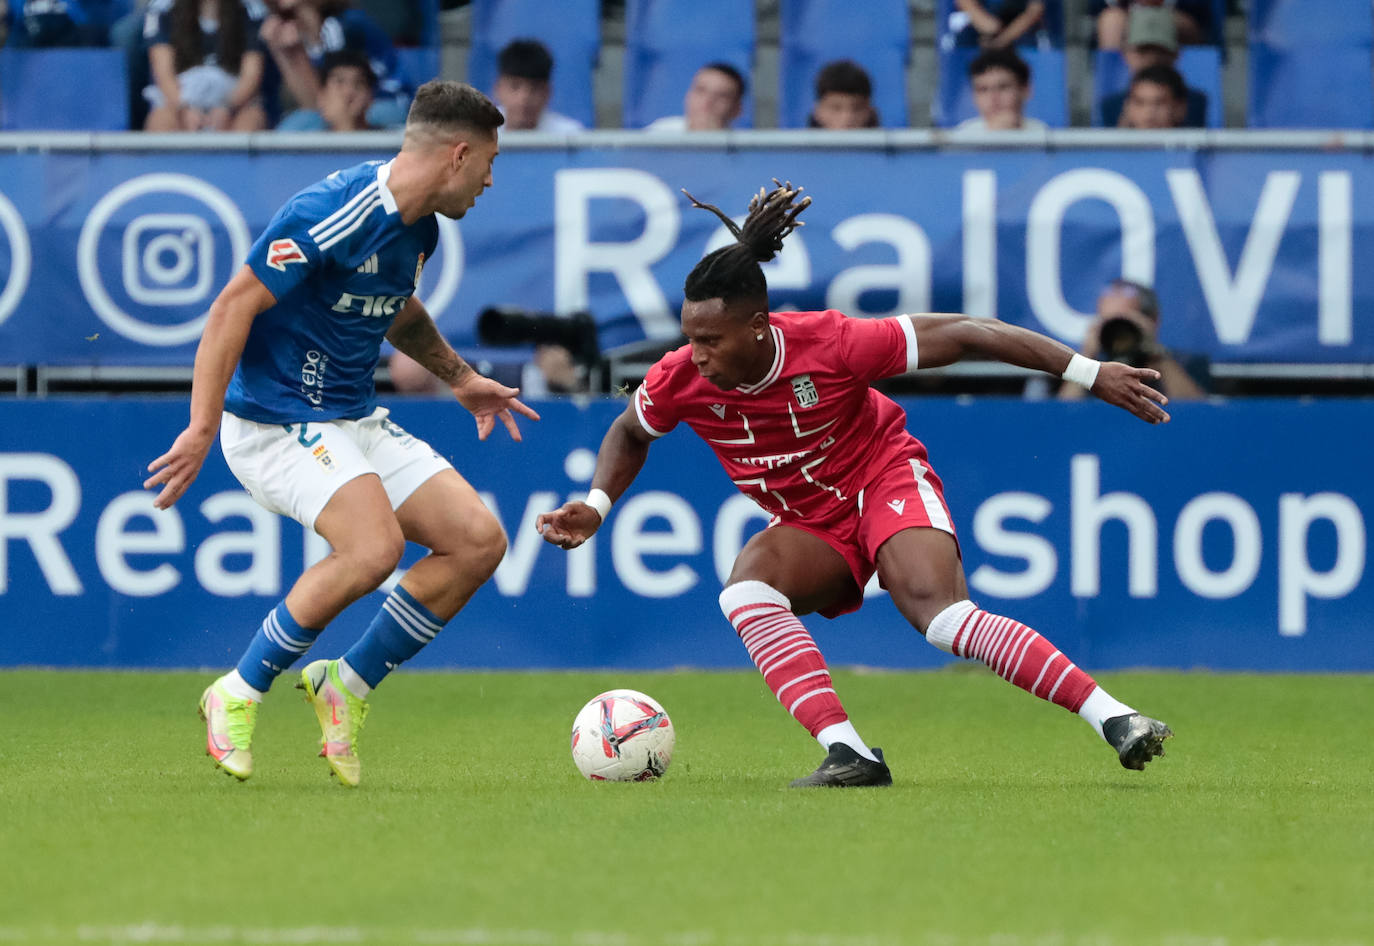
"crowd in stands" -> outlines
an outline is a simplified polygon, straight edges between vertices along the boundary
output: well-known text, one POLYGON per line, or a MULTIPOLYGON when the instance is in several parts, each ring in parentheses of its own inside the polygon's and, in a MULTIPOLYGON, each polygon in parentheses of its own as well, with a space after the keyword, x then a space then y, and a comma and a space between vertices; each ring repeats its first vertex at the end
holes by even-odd
MULTIPOLYGON (((507 117, 506 129, 570 134, 595 124, 590 77, 599 51, 602 0, 0 0, 7 50, 12 57, 37 50, 98 49, 121 53, 129 90, 127 126, 155 131, 310 131, 399 128, 415 87, 438 72, 438 8, 468 6, 472 24, 470 79, 491 94, 507 117)), ((1093 43, 1093 125, 1126 128, 1215 127, 1221 124, 1222 22, 1231 4, 1245 11, 1255 60, 1292 68, 1306 20, 1337 14, 1340 0, 1154 0, 1081 0, 1070 8, 1088 18, 1078 31, 1093 43)), ((1067 126, 1064 0, 933 0, 940 69, 933 124, 963 130, 1034 131, 1067 126)), ((670 132, 754 127, 751 90, 755 5, 751 0, 614 0, 626 16, 625 127, 670 132)), ((779 0, 781 63, 778 126, 823 129, 896 128, 924 124, 907 111, 906 92, 910 47, 910 0, 868 0, 861 9, 841 0, 779 0)), ((1364 63, 1363 87, 1370 85, 1371 11, 1363 4, 1357 22, 1319 39, 1321 63, 1364 63)), ((1282 105, 1268 89, 1252 91, 1257 126, 1281 124, 1282 105)), ((1340 127, 1371 127, 1367 89, 1346 106, 1356 117, 1340 127)), ((4 128, 53 127, 25 124, 13 107, 4 128)), ((0 89, 10 106, 23 88, 0 89)), ((26 75, 20 68, 5 66, 5 76, 26 75)))

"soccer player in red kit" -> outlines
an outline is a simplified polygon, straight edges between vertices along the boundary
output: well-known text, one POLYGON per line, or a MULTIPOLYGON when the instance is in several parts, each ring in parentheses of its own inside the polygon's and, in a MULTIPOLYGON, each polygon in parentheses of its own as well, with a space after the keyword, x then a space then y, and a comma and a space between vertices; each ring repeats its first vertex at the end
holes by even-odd
POLYGON ((878 319, 852 319, 836 311, 770 313, 761 262, 771 260, 809 202, 788 183, 754 197, 742 228, 713 206, 692 202, 722 218, 737 241, 704 257, 687 278, 681 324, 689 344, 660 358, 602 441, 589 497, 538 517, 537 527, 549 543, 573 549, 590 537, 638 473, 653 442, 683 421, 710 445, 732 481, 774 518, 740 552, 719 603, 775 696, 828 752, 821 766, 793 787, 890 785, 892 776, 882 754, 861 739, 834 690, 824 658, 798 616, 817 611, 830 618, 859 608, 863 588, 875 571, 900 612, 934 646, 962 657, 977 659, 1020 688, 1081 715, 1116 751, 1122 766, 1138 770, 1161 752, 1171 729, 1113 698, 1036 631, 1010 618, 983 611, 970 601, 952 521, 924 446, 906 431, 904 410, 869 385, 878 379, 976 356, 1060 375, 1150 423, 1166 422, 1165 397, 1147 384, 1158 372, 1090 360, 1051 338, 995 320, 956 315, 907 315, 878 319))

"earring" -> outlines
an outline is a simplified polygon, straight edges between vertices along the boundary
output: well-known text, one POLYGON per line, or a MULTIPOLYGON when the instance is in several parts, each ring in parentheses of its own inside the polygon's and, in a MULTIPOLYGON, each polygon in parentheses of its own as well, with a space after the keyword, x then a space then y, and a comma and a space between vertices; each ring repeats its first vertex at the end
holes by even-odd
POLYGON ((764 336, 761 334, 756 334, 756 340, 761 341, 762 341, 764 336))

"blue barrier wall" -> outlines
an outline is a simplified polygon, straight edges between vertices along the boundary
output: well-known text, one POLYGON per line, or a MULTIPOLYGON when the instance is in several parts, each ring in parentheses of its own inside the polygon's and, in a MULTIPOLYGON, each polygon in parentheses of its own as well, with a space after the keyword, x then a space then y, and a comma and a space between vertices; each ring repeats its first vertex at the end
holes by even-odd
MULTIPOLYGON (((701 255, 726 237, 715 217, 690 208, 677 188, 742 215, 751 194, 775 175, 804 184, 815 201, 778 260, 766 267, 776 306, 840 309, 854 315, 933 310, 998 316, 1076 344, 1102 284, 1122 274, 1160 289, 1165 343, 1223 362, 1374 362, 1374 321, 1354 317, 1374 305, 1374 151, 1292 146, 1286 150, 1097 147, 976 149, 945 141, 941 148, 874 145, 885 137, 831 147, 799 136, 791 147, 731 137, 728 146, 602 145, 591 135, 551 149, 504 141, 493 187, 461 222, 444 221, 437 258, 427 264, 421 293, 450 338, 471 344, 477 313, 493 303, 564 313, 587 308, 600 322, 603 347, 676 334, 682 281, 701 255)), ((252 240, 288 196, 338 167, 391 154, 388 138, 364 152, 138 151, 0 153, 0 361, 6 364, 189 365, 208 303, 243 259, 252 240)))
MULTIPOLYGON (((1369 578, 1367 509, 1374 508, 1373 401, 1178 404, 1170 425, 1152 428, 1106 405, 931 399, 903 401, 947 486, 975 601, 1031 623, 1087 668, 1162 667, 1274 670, 1374 670, 1374 583, 1369 578)), ((297 526, 256 509, 214 451, 199 480, 173 511, 157 513, 140 487, 146 463, 163 452, 187 419, 187 404, 180 398, 0 402, 0 665, 220 667, 234 659, 266 612, 322 549, 297 526)), ((747 666, 747 657, 715 605, 720 583, 742 541, 762 524, 757 508, 733 491, 709 452, 685 428, 655 444, 644 472, 591 545, 570 555, 547 545, 533 532, 533 517, 586 488, 601 435, 624 402, 542 403, 543 423, 524 425, 526 442, 477 442, 470 417, 452 402, 396 401, 393 417, 449 457, 486 496, 511 535, 510 551, 495 578, 417 662, 423 667, 600 667, 747 666)), ((833 621, 807 619, 834 663, 901 667, 934 667, 949 659, 921 642, 880 593, 858 613, 833 621)), ((321 639, 325 653, 342 651, 382 600, 374 594, 344 614, 321 639)))

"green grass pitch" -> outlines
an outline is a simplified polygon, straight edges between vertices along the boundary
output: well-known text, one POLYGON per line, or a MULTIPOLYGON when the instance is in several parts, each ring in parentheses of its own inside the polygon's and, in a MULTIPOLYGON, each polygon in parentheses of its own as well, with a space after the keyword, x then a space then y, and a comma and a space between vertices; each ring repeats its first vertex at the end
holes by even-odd
POLYGON ((254 943, 884 946, 891 944, 1034 946, 1358 944, 1374 941, 1373 681, 1368 677, 1104 673, 1103 685, 1176 729, 1165 756, 1142 773, 1125 771, 1083 722, 985 673, 836 673, 837 686, 864 737, 885 748, 897 784, 886 790, 789 792, 787 781, 812 769, 823 755, 750 672, 398 673, 376 694, 363 740, 363 787, 351 791, 333 783, 315 752, 314 716, 285 679, 262 707, 254 749, 258 771, 243 785, 212 769, 194 705, 210 674, 0 671, 0 943, 254 943), (678 730, 674 764, 660 783, 602 784, 583 781, 569 759, 570 719, 587 698, 612 685, 643 689, 665 704, 678 730))

